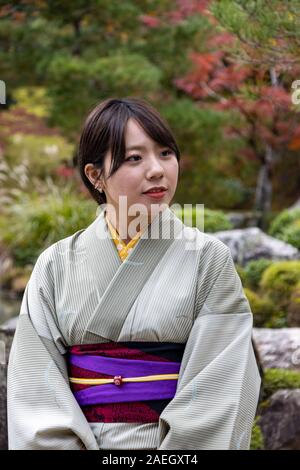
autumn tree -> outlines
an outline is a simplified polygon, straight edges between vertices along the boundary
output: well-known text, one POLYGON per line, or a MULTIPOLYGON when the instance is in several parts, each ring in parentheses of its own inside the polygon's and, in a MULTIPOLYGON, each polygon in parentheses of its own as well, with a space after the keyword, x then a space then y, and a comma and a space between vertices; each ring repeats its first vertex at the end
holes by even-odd
MULTIPOLYGON (((253 204, 255 210, 260 213, 259 225, 265 229, 268 215, 272 207, 272 178, 278 169, 278 163, 286 157, 288 153, 294 152, 294 159, 299 161, 299 139, 298 110, 291 100, 291 83, 300 76, 299 59, 297 54, 300 38, 298 25, 300 9, 298 2, 289 2, 289 7, 278 0, 274 2, 226 0, 221 2, 210 2, 207 9, 203 12, 214 26, 214 35, 205 39, 204 51, 191 51, 190 55, 192 66, 189 71, 175 81, 176 85, 202 107, 228 112, 231 117, 224 122, 224 141, 231 140, 232 146, 249 164, 256 161, 259 165, 253 204), (234 141, 240 142, 240 148, 235 147, 234 141)), ((298 178, 295 171, 294 182, 296 188, 298 178)))

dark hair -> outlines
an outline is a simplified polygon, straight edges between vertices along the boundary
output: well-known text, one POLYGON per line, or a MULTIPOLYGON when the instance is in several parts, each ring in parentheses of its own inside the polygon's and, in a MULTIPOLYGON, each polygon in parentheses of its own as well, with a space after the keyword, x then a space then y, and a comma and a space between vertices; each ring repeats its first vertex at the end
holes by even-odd
POLYGON ((178 161, 180 160, 180 152, 172 132, 167 123, 161 116, 158 111, 143 99, 132 97, 121 98, 123 99, 112 98, 106 99, 98 104, 89 114, 84 123, 79 143, 78 152, 78 161, 79 171, 84 184, 96 202, 100 205, 106 202, 106 197, 104 193, 100 193, 93 185, 87 177, 84 171, 86 163, 93 163, 95 167, 101 170, 98 180, 102 175, 104 168, 104 161, 106 153, 111 149, 111 166, 108 177, 110 177, 121 165, 125 158, 126 147, 125 146, 125 127, 129 118, 134 118, 143 128, 147 135, 160 145, 168 147, 173 150, 178 161))

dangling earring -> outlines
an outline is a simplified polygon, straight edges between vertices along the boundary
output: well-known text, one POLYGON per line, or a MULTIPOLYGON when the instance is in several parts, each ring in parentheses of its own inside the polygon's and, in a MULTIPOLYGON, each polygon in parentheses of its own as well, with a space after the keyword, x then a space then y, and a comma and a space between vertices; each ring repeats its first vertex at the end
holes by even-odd
POLYGON ((101 193, 103 192, 103 189, 102 188, 98 189, 98 188, 97 184, 93 187, 101 193))

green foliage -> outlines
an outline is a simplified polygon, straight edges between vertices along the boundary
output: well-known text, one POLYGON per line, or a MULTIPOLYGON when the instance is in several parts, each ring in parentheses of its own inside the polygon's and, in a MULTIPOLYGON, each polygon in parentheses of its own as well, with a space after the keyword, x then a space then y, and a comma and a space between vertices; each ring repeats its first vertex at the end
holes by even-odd
POLYGON ((283 234, 281 239, 286 242, 294 246, 299 250, 300 250, 300 219, 296 220, 287 227, 283 234))
POLYGON ((70 189, 67 185, 64 189, 49 186, 47 193, 42 196, 36 193, 27 194, 23 193, 14 204, 10 205, 5 214, 0 216, 0 229, 2 236, 2 240, 9 249, 13 256, 17 266, 24 266, 28 264, 34 264, 39 254, 46 248, 55 242, 72 234, 81 229, 86 228, 94 219, 96 215, 95 205, 90 201, 75 193, 71 193, 70 189))
POLYGON ((265 369, 264 374, 264 399, 268 398, 279 389, 291 389, 300 388, 300 372, 298 371, 285 369, 275 368, 271 368, 269 369, 265 369))
POLYGON ((220 208, 228 209, 232 209, 240 207, 244 204, 249 197, 251 192, 244 185, 241 181, 233 178, 223 178, 225 177, 216 179, 213 189, 214 189, 214 197, 216 202, 220 208))
POLYGON ((188 226, 197 227, 201 231, 212 233, 218 231, 224 230, 228 230, 232 228, 232 224, 227 217, 222 211, 217 211, 204 208, 204 218, 203 215, 203 209, 200 207, 197 211, 197 207, 187 208, 180 208, 172 207, 172 209, 177 216, 188 226), (202 226, 204 221, 204 227, 202 226))
POLYGON ((249 261, 244 268, 244 278, 245 286, 251 289, 258 289, 261 278, 263 273, 272 263, 272 261, 268 259, 263 258, 259 258, 261 259, 249 261))
POLYGON ((47 93, 45 87, 19 87, 14 90, 14 98, 17 103, 10 108, 15 109, 16 107, 20 107, 25 108, 29 112, 39 117, 46 117, 48 112, 48 108, 50 103, 47 100, 47 93))
POLYGON ((159 107, 161 112, 168 121, 174 132, 180 145, 182 143, 186 154, 192 154, 199 155, 199 159, 195 161, 195 165, 200 164, 202 160, 208 158, 212 159, 211 153, 216 151, 218 147, 222 144, 222 126, 226 121, 226 115, 212 109, 198 106, 191 100, 187 98, 180 98, 166 103, 162 103, 159 107))
POLYGON ((288 261, 276 262, 262 258, 250 262, 244 267, 236 266, 244 287, 245 294, 248 299, 254 318, 254 324, 256 327, 275 328, 300 326, 300 261, 288 261))
MULTIPOLYGON (((222 134, 222 128, 225 124, 230 122, 229 114, 220 112, 208 107, 196 105, 192 100, 185 98, 180 98, 166 103, 159 104, 158 108, 169 123, 176 137, 179 147, 182 151, 182 158, 180 164, 182 169, 176 193, 176 200, 181 203, 203 203, 212 208, 233 208, 245 201, 247 190, 243 187, 243 183, 226 175, 220 169, 220 159, 224 152, 225 143, 222 134)), ((232 146, 226 150, 225 160, 233 150, 232 146)))
POLYGON ((50 108, 49 124, 62 127, 68 135, 72 135, 78 131, 84 115, 101 100, 113 96, 122 96, 126 89, 126 95, 139 95, 147 99, 152 93, 160 88, 161 72, 144 57, 137 54, 114 51, 114 53, 106 57, 96 58, 92 61, 83 58, 75 57, 60 53, 55 54, 49 67, 48 72, 50 81, 48 89, 48 94, 51 99, 52 106, 50 108))
POLYGON ((300 207, 292 210, 285 210, 280 213, 277 217, 275 217, 270 226, 269 233, 270 235, 288 243, 289 243, 299 249, 300 249, 300 207))
MULTIPOLYGON (((195 14, 187 17, 182 21, 171 23, 160 18, 161 22, 159 29, 156 29, 155 34, 150 30, 143 28, 140 32, 140 38, 136 43, 134 48, 149 57, 151 61, 159 66, 163 73, 163 81, 165 88, 171 90, 174 82, 174 77, 184 76, 191 64, 189 55, 182 52, 188 50, 203 51, 207 40, 213 32, 211 25, 206 16, 199 14, 195 14)), ((173 9, 173 5, 171 1, 171 9, 173 9)))
POLYGON ((241 56, 243 47, 243 57, 253 58, 255 52, 262 62, 267 61, 273 64, 281 61, 288 54, 295 55, 297 54, 299 35, 299 24, 300 8, 298 0, 291 0, 288 2, 282 2, 282 0, 272 0, 271 4, 263 0, 221 0, 223 1, 213 0, 210 5, 210 9, 220 24, 228 31, 236 35, 239 40, 236 45, 236 55, 241 56), (284 48, 276 47, 278 37, 285 44, 284 48), (271 62, 270 54, 273 56, 273 62, 271 62))
POLYGON ((0 37, 0 41, 2 46, 0 50, 0 70, 1 78, 5 80, 9 85, 11 90, 17 87, 32 86, 44 84, 47 82, 46 68, 53 52, 56 48, 58 41, 61 46, 61 36, 57 27, 45 20, 39 16, 35 17, 32 16, 29 21, 12 21, 11 18, 1 18, 0 37), (46 64, 42 74, 39 68, 41 63, 46 64))
POLYGON ((288 307, 288 323, 290 327, 300 327, 300 281, 292 288, 291 292, 290 301, 288 307))
POLYGON ((253 424, 252 431, 250 446, 250 450, 260 450, 264 449, 264 438, 261 429, 259 425, 259 416, 256 416, 256 417, 253 424))
POLYGON ((236 262, 235 267, 237 272, 241 280, 243 286, 246 287, 246 276, 245 272, 244 267, 237 263, 236 262))
POLYGON ((276 309, 271 299, 267 297, 263 297, 259 295, 247 288, 244 288, 244 292, 249 302, 253 316, 254 327, 266 327, 272 325, 272 321, 275 317, 276 309))
POLYGON ((213 210, 209 209, 205 209, 204 215, 205 231, 206 232, 213 233, 218 231, 229 230, 233 228, 233 226, 228 217, 221 211, 213 210))
POLYGON ((273 299, 277 304, 279 308, 285 308, 288 306, 292 289, 300 279, 300 261, 285 261, 275 262, 266 269, 263 274, 260 283, 260 287, 266 291, 273 299))

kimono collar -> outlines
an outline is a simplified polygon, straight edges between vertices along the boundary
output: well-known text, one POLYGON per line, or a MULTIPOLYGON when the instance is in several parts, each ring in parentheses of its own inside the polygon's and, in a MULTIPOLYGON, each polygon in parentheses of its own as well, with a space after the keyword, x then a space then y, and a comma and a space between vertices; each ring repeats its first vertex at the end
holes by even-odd
POLYGON ((97 337, 106 338, 112 341, 118 341, 124 323, 134 303, 153 271, 157 268, 172 245, 184 243, 180 236, 184 226, 180 219, 168 207, 155 216, 151 224, 145 229, 135 247, 123 262, 120 259, 106 223, 103 210, 93 223, 81 232, 80 245, 85 253, 87 271, 94 279, 93 287, 99 302, 91 314, 82 337, 82 342, 97 342, 97 337), (121 291, 124 293, 122 303, 120 299, 121 291), (117 296, 116 291, 120 292, 117 296))
POLYGON ((118 251, 118 253, 122 261, 124 261, 131 252, 136 244, 140 238, 142 234, 142 232, 141 231, 136 234, 130 241, 128 244, 125 244, 123 240, 120 237, 117 231, 113 226, 109 220, 106 212, 106 210, 104 214, 105 220, 108 226, 113 240, 118 251))

